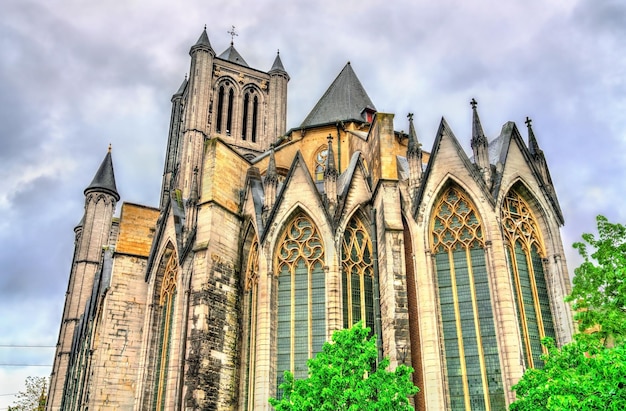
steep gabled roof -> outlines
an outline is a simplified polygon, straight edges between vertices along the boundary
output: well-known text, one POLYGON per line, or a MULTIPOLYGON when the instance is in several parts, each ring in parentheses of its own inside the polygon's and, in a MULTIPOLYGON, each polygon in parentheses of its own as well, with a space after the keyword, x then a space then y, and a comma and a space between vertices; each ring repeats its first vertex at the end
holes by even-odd
POLYGON ((247 67, 249 67, 247 63, 239 53, 234 47, 235 46, 231 43, 230 47, 218 56, 218 58, 238 64, 247 67))
POLYGON ((331 123, 336 121, 347 120, 353 120, 364 121, 362 114, 363 110, 367 108, 375 110, 374 106, 367 93, 348 62, 303 122, 302 127, 331 123))
POLYGON ((92 191, 104 192, 113 196, 119 202, 120 197, 117 191, 116 186, 112 161, 111 152, 110 147, 107 153, 89 186, 84 191, 85 194, 92 191))

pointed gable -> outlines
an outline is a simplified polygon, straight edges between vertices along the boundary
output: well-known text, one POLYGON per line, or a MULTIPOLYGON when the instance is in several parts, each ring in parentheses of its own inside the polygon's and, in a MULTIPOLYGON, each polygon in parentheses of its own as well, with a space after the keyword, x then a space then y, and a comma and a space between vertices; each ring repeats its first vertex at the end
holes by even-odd
POLYGON ((302 127, 325 124, 343 120, 348 120, 365 121, 363 114, 363 110, 376 110, 367 93, 348 62, 303 122, 302 127))
POLYGON ((484 181, 459 143, 457 139, 444 118, 442 118, 433 146, 426 169, 424 173, 423 182, 420 187, 415 200, 413 214, 417 217, 419 206, 422 202, 427 187, 437 186, 450 175, 454 176, 460 181, 468 181, 467 176, 472 176, 471 181, 475 182, 480 189, 493 206, 495 203, 484 181))
POLYGON ((496 168, 498 172, 494 181, 493 193, 494 199, 501 195, 505 195, 514 180, 521 178, 528 183, 533 180, 532 192, 537 193, 542 193, 550 204, 560 224, 564 224, 564 218, 557 198, 554 192, 547 187, 543 182, 543 177, 533 161, 532 155, 529 149, 524 142, 518 129, 514 122, 509 121, 503 125, 500 136, 490 144, 490 154, 492 151, 491 145, 493 145, 493 153, 495 158, 497 158, 496 168))
POLYGON ((343 219, 352 214, 352 210, 361 204, 370 200, 371 196, 371 187, 366 175, 365 168, 362 161, 361 152, 357 151, 352 156, 349 164, 346 170, 340 176, 338 180, 338 184, 337 192, 340 199, 339 212, 343 219))
POLYGON ((301 152, 297 151, 289 171, 281 187, 276 199, 274 206, 265 223, 266 230, 260 235, 262 243, 268 235, 273 236, 275 226, 274 222, 281 219, 283 214, 289 212, 289 210, 297 204, 318 221, 324 220, 331 221, 325 210, 321 196, 310 174, 301 152))

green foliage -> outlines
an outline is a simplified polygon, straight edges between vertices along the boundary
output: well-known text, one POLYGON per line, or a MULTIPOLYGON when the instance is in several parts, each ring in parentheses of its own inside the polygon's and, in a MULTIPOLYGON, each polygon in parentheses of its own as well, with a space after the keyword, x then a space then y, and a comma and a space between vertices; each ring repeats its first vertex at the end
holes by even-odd
POLYGON ((608 341, 612 338, 622 340, 626 335, 626 227, 620 224, 611 224, 604 216, 597 216, 599 238, 592 234, 583 234, 583 239, 587 244, 580 242, 573 244, 585 261, 575 270, 574 285, 571 295, 565 300, 573 302, 573 307, 576 312, 575 318, 579 323, 579 328, 581 332, 587 331, 596 325, 600 325, 599 337, 608 341), (587 246, 592 246, 595 251, 590 255, 587 246))
POLYGON ((17 396, 16 403, 7 409, 17 411, 43 411, 45 408, 48 385, 48 379, 45 377, 27 377, 25 381, 25 390, 18 393, 17 396))
POLYGON ((517 399, 510 407, 510 411, 525 411, 548 410, 552 411, 579 410, 626 410, 626 330, 626 228, 620 224, 611 224, 604 216, 598 216, 598 238, 591 234, 583 234, 583 242, 573 244, 585 260, 575 271, 573 292, 565 300, 573 303, 580 333, 575 335, 573 341, 558 349, 550 338, 543 341, 549 353, 543 356, 545 363, 544 369, 528 369, 520 381, 514 387, 517 399), (595 249, 591 254, 587 247, 595 249))
POLYGON ((412 410, 407 397, 414 395, 418 392, 411 379, 412 368, 402 365, 398 366, 394 372, 387 371, 389 360, 385 359, 377 364, 377 352, 375 338, 368 339, 369 330, 360 321, 350 329, 336 331, 332 337, 332 342, 326 342, 322 350, 315 358, 308 360, 309 378, 296 381, 290 372, 285 371, 285 381, 280 387, 284 393, 281 401, 272 398, 268 401, 278 411, 384 411, 395 411, 412 410))
POLYGON ((626 348, 623 343, 613 348, 607 348, 598 338, 579 333, 572 342, 558 349, 550 338, 543 341, 550 352, 544 357, 545 365, 544 369, 528 369, 521 380, 513 387, 516 392, 517 399, 510 407, 510 411, 528 411, 547 410, 551 411, 582 410, 626 410, 626 348))

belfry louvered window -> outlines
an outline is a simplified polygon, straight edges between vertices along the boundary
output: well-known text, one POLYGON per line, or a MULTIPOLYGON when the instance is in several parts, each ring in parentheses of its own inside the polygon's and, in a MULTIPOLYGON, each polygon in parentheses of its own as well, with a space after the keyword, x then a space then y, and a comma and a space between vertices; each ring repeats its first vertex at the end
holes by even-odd
POLYGON ((241 133, 242 140, 249 140, 254 143, 257 138, 257 125, 258 121, 259 99, 257 95, 255 95, 255 90, 251 88, 244 93, 242 121, 242 135, 241 133))
POLYGON ((449 399, 452 410, 505 410, 505 405, 499 357, 484 248, 483 230, 474 206, 467 196, 457 186, 448 186, 436 203, 431 222, 431 236, 439 298, 449 399))
POLYGON ((160 320, 156 365, 154 408, 155 410, 165 410, 166 391, 171 342, 172 338, 173 319, 176 295, 176 286, 178 274, 178 268, 175 253, 172 253, 167 261, 165 271, 161 285, 159 300, 160 320))
POLYGON ((244 343, 245 362, 243 370, 244 374, 244 388, 245 392, 244 403, 244 410, 254 410, 254 390, 256 350, 257 315, 258 293, 258 241, 255 239, 252 244, 249 251, 245 276, 244 291, 245 300, 244 301, 244 322, 245 326, 244 343))
POLYGON ((374 333, 374 290, 372 252, 372 244, 369 236, 364 226, 360 220, 352 218, 344 231, 342 254, 342 284, 343 318, 344 328, 348 328, 359 321, 364 319, 364 324, 374 333))
POLYGON ((325 298, 324 249, 318 230, 306 216, 299 214, 288 225, 280 240, 276 255, 276 263, 278 278, 277 348, 276 368, 277 372, 277 387, 282 383, 284 370, 290 370, 297 379, 307 377, 307 360, 320 351, 326 338, 325 298))
POLYGON ((555 334, 546 281, 543 266, 543 257, 545 253, 541 240, 537 223, 527 203, 518 192, 511 190, 506 196, 502 209, 502 221, 503 229, 507 243, 507 258, 512 281, 520 333, 522 337, 522 347, 527 367, 543 367, 543 362, 540 357, 544 350, 541 344, 541 339, 545 336, 555 338, 555 334))

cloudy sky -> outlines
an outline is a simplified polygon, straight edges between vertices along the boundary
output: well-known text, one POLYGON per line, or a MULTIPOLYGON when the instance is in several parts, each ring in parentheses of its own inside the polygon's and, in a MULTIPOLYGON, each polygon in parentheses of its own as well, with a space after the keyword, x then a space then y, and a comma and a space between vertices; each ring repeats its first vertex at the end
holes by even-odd
POLYGON ((96 2, 77 0, 5 0, 0 3, 0 272, 0 411, 7 407, 27 375, 49 375, 57 336, 73 247, 73 228, 81 218, 84 201, 83 189, 88 185, 111 142, 118 189, 123 201, 157 206, 172 94, 177 90, 189 67, 189 47, 195 43, 205 25, 215 52, 220 53, 229 46, 231 25, 236 26, 235 46, 251 67, 269 71, 277 49, 290 76, 288 128, 298 126, 348 60, 379 110, 396 113, 395 129, 407 131, 406 114, 414 111, 418 134, 426 149, 430 150, 440 118, 444 116, 468 151, 471 129, 470 98, 477 98, 483 127, 489 138, 495 138, 506 121, 514 120, 525 136, 524 118, 531 116, 536 135, 548 161, 566 221, 562 231, 571 271, 579 262, 568 245, 595 228, 595 216, 602 213, 615 222, 626 222, 625 194, 626 190, 626 7, 621 0, 528 0, 515 2, 495 0, 295 1, 199 1, 139 0, 96 2), (22 367, 15 364, 48 365, 22 367))

